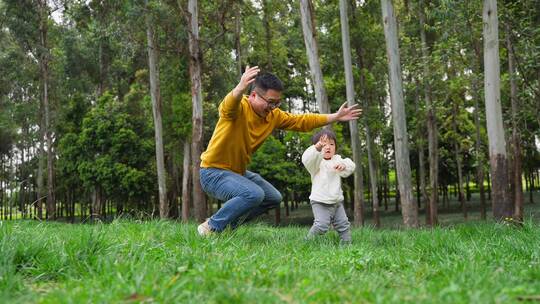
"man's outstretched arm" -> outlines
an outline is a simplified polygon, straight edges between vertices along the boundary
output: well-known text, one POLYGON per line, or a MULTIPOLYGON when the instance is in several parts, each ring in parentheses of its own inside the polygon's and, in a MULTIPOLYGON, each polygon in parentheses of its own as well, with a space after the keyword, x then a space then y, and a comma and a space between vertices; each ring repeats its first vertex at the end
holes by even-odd
POLYGON ((297 131, 309 131, 319 127, 339 121, 343 122, 358 119, 362 111, 357 104, 346 108, 346 103, 344 103, 337 112, 330 114, 314 114, 310 113, 302 114, 293 114, 286 112, 280 110, 276 112, 278 119, 277 128, 281 129, 297 131))

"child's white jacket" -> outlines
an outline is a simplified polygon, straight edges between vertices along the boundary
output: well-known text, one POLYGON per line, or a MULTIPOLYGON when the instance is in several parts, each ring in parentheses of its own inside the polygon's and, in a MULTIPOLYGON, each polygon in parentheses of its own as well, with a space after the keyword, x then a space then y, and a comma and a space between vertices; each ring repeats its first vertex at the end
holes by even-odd
POLYGON ((351 159, 347 158, 343 159, 340 155, 336 154, 329 160, 325 160, 322 155, 322 152, 317 151, 314 145, 312 145, 304 151, 302 158, 302 162, 311 175, 312 187, 309 199, 315 201, 328 204, 334 204, 344 200, 343 193, 341 186, 341 177, 345 178, 352 174, 355 168, 355 164, 351 159), (343 171, 339 171, 334 168, 337 164, 342 164, 346 167, 343 171))

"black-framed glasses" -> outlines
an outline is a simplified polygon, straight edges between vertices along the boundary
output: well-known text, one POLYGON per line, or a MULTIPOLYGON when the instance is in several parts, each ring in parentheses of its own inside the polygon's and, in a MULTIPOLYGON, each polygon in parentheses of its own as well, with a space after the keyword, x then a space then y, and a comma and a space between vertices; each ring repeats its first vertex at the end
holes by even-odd
POLYGON ((275 101, 269 101, 267 98, 263 97, 263 96, 260 92, 256 90, 257 96, 258 96, 266 102, 269 108, 273 109, 272 110, 279 107, 281 104, 281 100, 275 101))

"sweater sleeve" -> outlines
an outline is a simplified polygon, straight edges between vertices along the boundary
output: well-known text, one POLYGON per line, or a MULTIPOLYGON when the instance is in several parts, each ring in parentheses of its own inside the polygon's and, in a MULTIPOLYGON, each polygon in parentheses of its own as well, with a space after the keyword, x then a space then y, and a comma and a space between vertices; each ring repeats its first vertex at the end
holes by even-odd
POLYGON ((220 104, 219 107, 219 114, 221 118, 232 120, 236 119, 240 108, 241 99, 236 101, 231 91, 223 100, 220 104))
POLYGON ((316 174, 319 170, 321 161, 322 161, 322 154, 318 151, 316 149, 314 145, 312 145, 305 150, 302 156, 302 162, 308 171, 312 176, 316 174))
POLYGON ((276 127, 279 129, 306 132, 325 125, 328 124, 327 114, 315 114, 311 113, 303 114, 292 114, 278 109, 277 116, 277 122, 276 127))
POLYGON ((346 159, 342 159, 340 163, 344 165, 345 167, 345 169, 344 170, 339 172, 338 174, 343 178, 345 178, 351 175, 354 171, 356 166, 354 162, 350 159, 348 158, 344 158, 346 159))

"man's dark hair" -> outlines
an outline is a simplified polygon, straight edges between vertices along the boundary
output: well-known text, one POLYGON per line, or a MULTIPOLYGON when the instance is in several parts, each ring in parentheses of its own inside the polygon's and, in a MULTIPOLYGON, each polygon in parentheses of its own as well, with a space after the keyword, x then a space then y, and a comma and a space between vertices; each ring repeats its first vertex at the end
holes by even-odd
POLYGON ((284 90, 283 84, 279 78, 273 74, 268 72, 262 72, 257 75, 254 82, 253 88, 252 90, 258 89, 264 93, 268 90, 271 89, 281 92, 284 90))
POLYGON ((323 128, 323 129, 313 135, 311 141, 312 139, 312 144, 316 144, 320 139, 323 135, 326 135, 328 139, 333 140, 335 144, 336 150, 337 152, 337 138, 335 133, 331 130, 327 128, 323 128))

